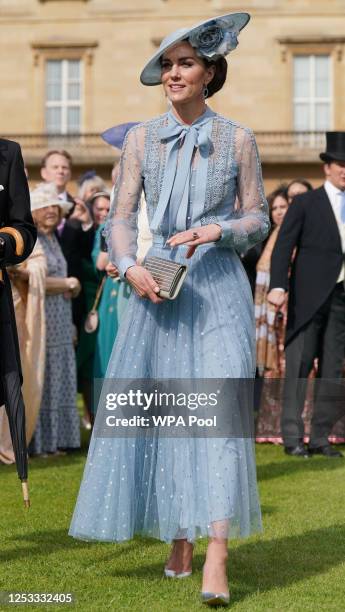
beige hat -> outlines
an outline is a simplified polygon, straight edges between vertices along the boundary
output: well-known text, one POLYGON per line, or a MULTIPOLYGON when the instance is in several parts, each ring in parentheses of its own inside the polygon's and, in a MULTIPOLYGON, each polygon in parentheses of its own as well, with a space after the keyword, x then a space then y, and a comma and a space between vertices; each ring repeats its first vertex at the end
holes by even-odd
POLYGON ((44 208, 44 207, 56 205, 60 207, 63 215, 65 215, 69 212, 73 205, 72 203, 64 200, 60 199, 56 187, 54 183, 45 183, 41 182, 43 183, 38 184, 34 190, 30 192, 31 206, 31 211, 33 211, 44 208))

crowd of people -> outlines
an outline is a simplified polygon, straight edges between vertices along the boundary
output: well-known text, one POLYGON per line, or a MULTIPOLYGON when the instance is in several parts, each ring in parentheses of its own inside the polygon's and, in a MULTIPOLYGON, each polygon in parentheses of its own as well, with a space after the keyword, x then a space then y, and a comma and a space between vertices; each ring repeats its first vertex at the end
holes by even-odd
MULTIPOLYGON (((92 256, 95 240, 109 210, 110 196, 106 183, 93 172, 87 174, 81 179, 77 196, 73 198, 66 189, 71 178, 72 168, 72 158, 65 150, 50 150, 43 159, 41 166, 42 181, 30 194, 32 215, 38 232, 38 238, 33 252, 24 263, 8 268, 12 288, 24 378, 23 393, 26 406, 26 423, 29 452, 32 456, 58 455, 80 447, 80 426, 77 408, 77 389, 82 394, 84 405, 83 425, 91 428, 90 419, 96 333, 86 334, 84 327, 85 319, 102 274, 93 263, 92 256)), ((0 449, 2 461, 13 462, 8 425, 3 422, 0 449)), ((116 329, 117 301, 109 294, 103 294, 104 310, 114 302, 114 325, 116 329)))
MULTIPOLYGON (((72 158, 66 150, 50 150, 43 159, 41 166, 42 181, 31 193, 31 207, 39 238, 32 254, 24 263, 9 269, 14 302, 24 376, 23 390, 26 407, 27 437, 31 456, 57 456, 80 447, 80 427, 77 406, 77 392, 81 393, 83 408, 80 426, 91 431, 94 418, 93 382, 105 377, 120 321, 132 289, 109 260, 104 233, 105 221, 110 210, 111 195, 105 180, 90 170, 79 179, 77 196, 72 196, 66 188, 72 177, 72 158)), ((287 299, 278 308, 269 300, 271 257, 286 213, 295 196, 313 191, 312 185, 304 178, 297 178, 286 184, 280 184, 267 196, 272 230, 266 240, 248 251, 242 259, 252 290, 255 308, 257 373, 256 412, 256 442, 284 444, 281 429, 283 394, 286 365, 284 346, 287 320, 287 299)), ((138 260, 142 261, 151 244, 144 199, 142 198, 140 214, 140 233, 138 239, 138 260)), ((304 429, 303 440, 308 443, 313 409, 312 383, 301 410, 304 429)), ((4 462, 14 461, 9 432, 5 422, 1 424, 0 459, 4 462)), ((334 425, 329 437, 332 443, 345 443, 345 421, 340 419, 334 425)), ((319 357, 316 353, 308 375, 311 382, 317 377, 319 357)), ((120 127, 122 140, 130 124, 120 127)), ((117 179, 116 165, 111 176, 113 184, 117 179)))
MULTIPOLYGON (((257 357, 257 372, 259 387, 259 400, 257 404, 258 416, 256 424, 256 441, 279 444, 284 444, 281 428, 283 412, 286 365, 285 345, 288 308, 288 297, 278 307, 269 300, 271 277, 271 264, 272 256, 283 220, 294 197, 300 194, 313 193, 313 187, 307 180, 298 178, 287 184, 280 184, 268 197, 271 221, 271 233, 267 240, 256 250, 255 254, 247 253, 244 263, 249 259, 250 265, 254 267, 255 284, 253 286, 253 294, 255 306, 257 357)), ((303 444, 309 442, 315 395, 313 385, 318 376, 320 359, 323 357, 319 348, 312 357, 308 372, 296 373, 297 378, 310 378, 303 400, 300 417, 303 422, 303 432, 298 439, 299 446, 302 450, 302 456, 307 457, 303 444)), ((345 443, 345 420, 339 416, 339 420, 335 418, 328 436, 329 441, 333 443, 345 443)), ((296 255, 297 244, 291 255, 291 266, 296 255)))
MULTIPOLYGON (((73 196, 66 190, 72 176, 72 158, 66 150, 49 150, 41 161, 41 181, 30 193, 32 215, 38 232, 38 239, 33 252, 24 263, 8 268, 12 289, 24 376, 23 391, 26 408, 26 428, 30 456, 60 456, 80 447, 80 426, 77 405, 77 392, 81 395, 83 406, 81 426, 90 431, 94 419, 93 380, 104 378, 120 321, 125 309, 131 290, 129 284, 121 280, 117 269, 109 260, 103 229, 110 206, 111 193, 105 180, 91 170, 79 178, 77 195, 73 196)), ((13 463, 14 459, 6 413, 1 416, 0 431, 0 462, 13 463)), ((151 243, 143 200, 141 214, 141 233, 137 257, 142 261, 151 243)), ((120 147, 130 123, 111 134, 120 147)), ((116 166, 111 175, 112 184, 116 179, 116 166)))

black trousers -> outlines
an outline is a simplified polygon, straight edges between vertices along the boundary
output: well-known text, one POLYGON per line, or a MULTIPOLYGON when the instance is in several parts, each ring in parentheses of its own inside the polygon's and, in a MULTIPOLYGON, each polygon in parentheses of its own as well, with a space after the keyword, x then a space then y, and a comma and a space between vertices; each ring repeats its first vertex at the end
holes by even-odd
POLYGON ((334 425, 345 412, 345 399, 343 393, 345 389, 340 380, 342 376, 345 348, 345 293, 343 283, 338 283, 327 300, 317 312, 311 321, 306 325, 286 347, 286 377, 284 387, 281 427, 285 446, 294 446, 303 440, 304 428, 302 417, 309 375, 312 369, 315 357, 319 359, 318 377, 315 382, 314 407, 311 425, 310 447, 314 448, 328 444, 328 437, 334 425))

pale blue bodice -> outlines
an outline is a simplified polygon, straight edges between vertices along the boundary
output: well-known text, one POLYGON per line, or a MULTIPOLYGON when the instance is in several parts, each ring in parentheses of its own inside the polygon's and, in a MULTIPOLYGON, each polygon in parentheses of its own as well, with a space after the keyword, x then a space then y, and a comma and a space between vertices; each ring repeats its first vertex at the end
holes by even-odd
POLYGON ((127 135, 120 164, 120 171, 113 202, 106 229, 112 259, 118 266, 122 275, 130 265, 135 263, 137 231, 137 213, 142 189, 144 189, 150 226, 154 239, 160 237, 164 239, 179 231, 212 223, 218 223, 222 229, 221 239, 216 243, 219 247, 234 248, 241 253, 264 239, 269 230, 268 209, 263 187, 260 162, 253 131, 219 115, 209 109, 190 126, 180 123, 171 111, 131 129, 127 135))

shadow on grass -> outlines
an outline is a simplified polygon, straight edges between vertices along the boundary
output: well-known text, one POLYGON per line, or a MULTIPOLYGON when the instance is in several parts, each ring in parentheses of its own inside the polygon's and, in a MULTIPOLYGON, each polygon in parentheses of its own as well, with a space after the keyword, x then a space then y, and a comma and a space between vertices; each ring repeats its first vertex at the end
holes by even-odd
POLYGON ((277 508, 277 506, 269 505, 265 504, 261 504, 261 511, 262 515, 268 516, 272 515, 276 512, 277 508))
MULTIPOLYGON (((322 528, 291 536, 267 540, 246 541, 230 551, 229 572, 233 603, 241 601, 258 592, 267 592, 279 588, 283 588, 321 574, 344 563, 345 559, 345 525, 336 524, 327 528, 322 528)), ((62 552, 67 563, 69 552, 82 551, 97 546, 92 562, 102 569, 102 574, 114 578, 131 578, 155 581, 161 581, 163 564, 157 557, 164 558, 168 551, 167 546, 160 541, 146 538, 136 538, 128 542, 115 544, 110 543, 102 549, 99 542, 83 542, 69 537, 64 530, 35 531, 26 535, 10 538, 7 542, 14 542, 14 548, 0 553, 0 562, 5 563, 31 557, 34 563, 35 556, 45 556, 62 552), (151 561, 143 561, 143 556, 151 561)), ((205 546, 206 539, 197 546, 194 558, 194 573, 197 579, 201 579, 201 574, 204 557, 198 546, 205 546)), ((90 560, 80 556, 80 564, 89 565, 90 560)))
POLYGON ((141 538, 137 537, 132 540, 121 543, 78 540, 68 535, 67 530, 59 529, 60 530, 39 531, 35 531, 22 535, 17 535, 7 539, 6 542, 15 542, 15 547, 10 550, 0 552, 0 563, 6 563, 28 557, 55 554, 63 551, 65 552, 86 549, 90 549, 90 547, 98 547, 98 552, 100 546, 111 547, 111 553, 102 557, 98 561, 106 561, 108 557, 113 559, 125 554, 130 553, 137 549, 148 549, 163 545, 162 541, 148 538, 141 538), (22 549, 19 543, 24 543, 22 549))
MULTIPOLYGON (((86 449, 79 449, 68 453, 66 456, 53 457, 53 455, 46 458, 34 457, 36 458, 29 458, 29 462, 28 466, 29 472, 29 480, 30 478, 30 473, 40 470, 44 470, 48 468, 72 465, 76 465, 82 462, 82 466, 85 463, 87 451, 86 449)), ((5 476, 9 474, 13 474, 17 472, 15 464, 7 465, 0 463, 0 474, 5 476)))
MULTIPOLYGON (((278 588, 282 588, 303 581, 316 575, 324 574, 329 570, 343 564, 345 560, 345 525, 336 524, 331 527, 313 530, 302 534, 263 541, 259 540, 246 542, 232 551, 230 546, 229 575, 233 602, 243 600, 258 592, 267 592, 278 588)), ((160 580, 162 576, 162 563, 141 564, 131 568, 116 568, 116 555, 113 556, 114 568, 108 567, 107 571, 113 578, 130 577, 147 580, 155 577, 160 580)), ((196 552, 193 565, 195 573, 199 572, 200 579, 205 556, 196 552)))
POLYGON ((315 457, 308 459, 304 459, 292 457, 290 460, 283 461, 279 460, 257 466, 257 473, 259 481, 269 480, 298 473, 303 474, 307 472, 330 471, 341 469, 345 467, 345 458, 335 458, 315 457))
MULTIPOLYGON (((247 542, 237 548, 230 557, 229 574, 231 578, 232 601, 239 601, 259 591, 264 592, 279 588, 284 588, 317 575, 321 575, 334 568, 343 564, 345 560, 345 524, 336 524, 332 526, 309 531, 301 534, 265 541, 247 542)), ((201 557, 198 561, 200 569, 202 564, 201 557)))

